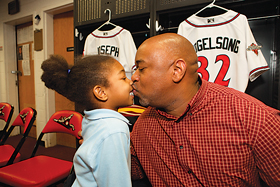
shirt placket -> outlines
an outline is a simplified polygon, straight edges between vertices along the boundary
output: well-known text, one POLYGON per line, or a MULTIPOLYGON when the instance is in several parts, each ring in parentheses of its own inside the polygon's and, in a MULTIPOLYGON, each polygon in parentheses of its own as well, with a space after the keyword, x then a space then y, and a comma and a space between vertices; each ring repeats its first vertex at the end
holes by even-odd
MULTIPOLYGON (((185 181, 187 185, 188 184, 193 184, 193 186, 204 186, 201 182, 197 177, 193 170, 196 168, 192 168, 195 164, 195 156, 192 149, 190 140, 189 140, 187 135, 186 134, 188 130, 188 124, 184 123, 179 119, 175 121, 174 120, 173 129, 173 138, 172 138, 176 147, 177 157, 179 163, 185 172, 185 176, 186 177, 181 180, 191 180, 189 181, 185 181), (187 178, 186 176, 187 174, 188 176, 187 178)), ((185 115, 187 115, 183 118, 188 119, 183 121, 190 121, 193 115, 192 111, 188 111, 185 115)))

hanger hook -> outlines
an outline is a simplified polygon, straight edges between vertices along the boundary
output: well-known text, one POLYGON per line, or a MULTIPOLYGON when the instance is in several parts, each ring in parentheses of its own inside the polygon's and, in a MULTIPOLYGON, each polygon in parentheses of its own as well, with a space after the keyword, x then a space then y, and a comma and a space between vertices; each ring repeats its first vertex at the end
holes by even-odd
POLYGON ((214 1, 207 6, 210 8, 212 8, 214 6, 215 0, 212 0, 214 1))
POLYGON ((110 9, 106 9, 104 12, 105 14, 108 10, 109 14, 109 17, 108 22, 110 22, 111 18, 111 10, 110 9))

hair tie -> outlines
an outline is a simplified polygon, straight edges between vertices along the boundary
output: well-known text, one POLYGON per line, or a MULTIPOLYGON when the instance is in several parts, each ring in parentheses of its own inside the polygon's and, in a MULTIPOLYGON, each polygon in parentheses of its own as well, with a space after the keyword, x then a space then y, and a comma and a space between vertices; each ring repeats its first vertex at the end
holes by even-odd
POLYGON ((70 73, 71 69, 68 69, 68 75, 70 73))

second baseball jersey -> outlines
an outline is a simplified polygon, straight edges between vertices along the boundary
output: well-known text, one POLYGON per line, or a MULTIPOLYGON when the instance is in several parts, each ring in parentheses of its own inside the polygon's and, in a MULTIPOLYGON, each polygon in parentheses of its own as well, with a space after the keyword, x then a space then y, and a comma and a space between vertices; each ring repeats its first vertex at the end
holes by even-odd
POLYGON ((248 82, 248 80, 253 81, 261 74, 269 69, 266 61, 260 49, 261 47, 256 42, 249 26, 246 16, 231 10, 228 10, 225 14, 209 17, 199 17, 194 14, 179 24, 178 33, 188 39, 193 45, 198 55, 199 67, 198 72, 203 79, 236 89, 240 91, 245 92, 248 82))
POLYGON ((105 54, 110 55, 119 61, 123 66, 126 72, 128 78, 131 78, 131 73, 135 58, 136 51, 136 47, 133 39, 131 33, 127 30, 119 26, 117 26, 111 30, 108 31, 104 31, 96 30, 89 34, 86 39, 84 47, 83 56, 88 55, 105 54))

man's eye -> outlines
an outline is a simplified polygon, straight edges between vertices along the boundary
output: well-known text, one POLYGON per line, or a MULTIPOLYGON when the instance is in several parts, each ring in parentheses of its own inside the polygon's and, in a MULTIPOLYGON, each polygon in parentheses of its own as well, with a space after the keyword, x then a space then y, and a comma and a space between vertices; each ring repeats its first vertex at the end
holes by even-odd
POLYGON ((138 68, 139 72, 141 72, 146 68, 138 68))
POLYGON ((143 72, 143 70, 147 67, 141 68, 140 68, 135 65, 135 66, 132 67, 132 74, 134 74, 138 69, 139 72, 143 72))

